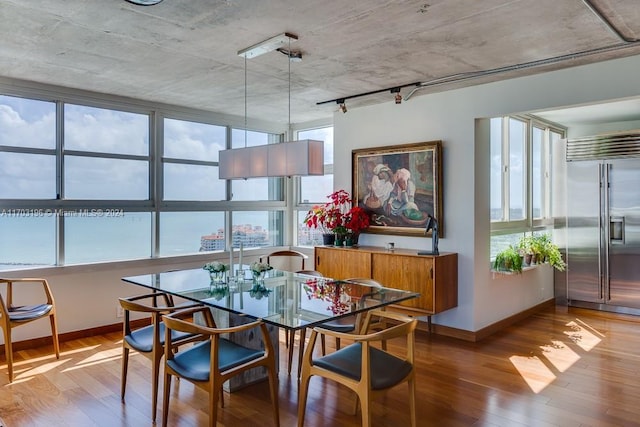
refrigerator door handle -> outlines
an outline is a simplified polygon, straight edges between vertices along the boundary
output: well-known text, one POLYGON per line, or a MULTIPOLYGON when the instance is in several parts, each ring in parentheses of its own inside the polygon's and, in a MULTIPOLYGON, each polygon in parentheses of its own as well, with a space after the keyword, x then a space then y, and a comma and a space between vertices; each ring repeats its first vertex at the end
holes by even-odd
POLYGON ((598 165, 598 169, 600 185, 600 190, 598 193, 599 198, 598 221, 598 226, 600 229, 598 241, 598 248, 597 252, 598 260, 598 273, 599 283, 598 290, 599 288, 598 297, 601 302, 603 298, 603 283, 604 285, 602 252, 603 250, 603 212, 603 197, 605 184, 604 165, 600 162, 598 165))
POLYGON ((625 217, 624 216, 620 217, 610 217, 609 228, 610 244, 625 244, 625 217))

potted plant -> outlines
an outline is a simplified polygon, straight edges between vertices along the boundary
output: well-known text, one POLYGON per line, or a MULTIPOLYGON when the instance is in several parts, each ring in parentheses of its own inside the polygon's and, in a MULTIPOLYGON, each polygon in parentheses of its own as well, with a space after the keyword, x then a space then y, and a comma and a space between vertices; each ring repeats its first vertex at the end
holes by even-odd
POLYGON ((347 230, 347 235, 345 243, 348 246, 357 244, 360 232, 368 227, 370 223, 369 216, 364 209, 358 206, 355 206, 350 209, 346 216, 345 223, 347 230))
POLYGON ((510 245, 508 247, 497 254, 493 264, 493 269, 496 271, 505 271, 509 272, 522 273, 523 260, 519 250, 510 245))
POLYGON ((537 244, 541 253, 542 258, 538 262, 547 262, 553 267, 560 271, 565 271, 566 265, 562 258, 562 256, 558 247, 558 246, 551 241, 551 237, 547 234, 543 234, 536 237, 537 244))
POLYGON ((334 236, 335 245, 341 246, 349 234, 351 235, 350 242, 353 244, 354 237, 356 239, 360 232, 369 225, 369 219, 364 209, 357 207, 352 207, 352 200, 348 192, 344 190, 338 190, 326 197, 331 200, 323 205, 317 205, 308 211, 304 221, 308 227, 319 228, 323 229, 323 241, 325 245, 328 244, 324 236, 329 230, 334 236))
POLYGON ((223 279, 224 273, 228 270, 228 266, 218 261, 215 261, 207 263, 203 266, 203 269, 209 271, 212 280, 219 281, 223 279))
POLYGON ((266 263, 256 262, 250 263, 250 270, 252 273, 255 282, 262 282, 267 271, 274 269, 270 264, 266 263))
POLYGON ((553 267, 560 271, 564 271, 566 265, 562 258, 560 251, 557 245, 552 242, 549 234, 545 233, 544 234, 523 236, 518 243, 518 247, 524 254, 526 264, 541 264, 547 262, 553 267))

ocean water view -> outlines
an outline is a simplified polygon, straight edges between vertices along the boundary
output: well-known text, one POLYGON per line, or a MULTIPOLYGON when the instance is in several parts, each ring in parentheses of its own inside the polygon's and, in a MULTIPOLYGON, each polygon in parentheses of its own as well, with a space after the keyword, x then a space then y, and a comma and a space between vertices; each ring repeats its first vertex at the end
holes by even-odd
MULTIPOLYGON (((112 215, 100 214, 73 215, 65 216, 63 221, 64 233, 64 265, 117 260, 149 258, 153 255, 152 243, 153 227, 152 214, 148 212, 126 212, 113 210, 112 215)), ((57 248, 57 220, 59 214, 45 215, 10 215, 6 210, 4 215, 0 214, 0 270, 4 270, 40 266, 55 265, 57 248)), ((224 212, 163 212, 160 216, 160 256, 180 255, 201 252, 201 237, 215 234, 224 234, 224 212)), ((267 212, 236 212, 233 216, 234 229, 252 229, 267 230, 267 244, 276 244, 278 236, 273 232, 269 232, 269 222, 279 215, 267 212)), ((234 242, 238 240, 234 230, 234 242)))

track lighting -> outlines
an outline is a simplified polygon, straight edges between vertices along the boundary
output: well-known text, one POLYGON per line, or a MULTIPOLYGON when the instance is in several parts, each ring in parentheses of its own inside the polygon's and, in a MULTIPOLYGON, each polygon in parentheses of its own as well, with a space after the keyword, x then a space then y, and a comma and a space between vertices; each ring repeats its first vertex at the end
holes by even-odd
POLYGON ((347 108, 345 104, 345 100, 344 99, 340 99, 335 102, 339 104, 339 106, 340 110, 344 113, 348 112, 347 111, 347 108))
POLYGON ((400 93, 401 88, 399 87, 395 87, 397 88, 393 88, 389 91, 392 93, 395 93, 395 104, 401 104, 403 99, 401 94, 400 93))

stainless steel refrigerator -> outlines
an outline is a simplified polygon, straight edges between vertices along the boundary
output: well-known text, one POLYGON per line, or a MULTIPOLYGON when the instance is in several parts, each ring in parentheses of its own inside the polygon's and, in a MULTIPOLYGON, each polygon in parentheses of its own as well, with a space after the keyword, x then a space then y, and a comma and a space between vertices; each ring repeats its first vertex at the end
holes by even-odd
POLYGON ((640 136, 625 133, 605 136, 598 138, 581 138, 567 142, 567 276, 567 297, 569 305, 586 307, 623 313, 640 314, 640 136))

